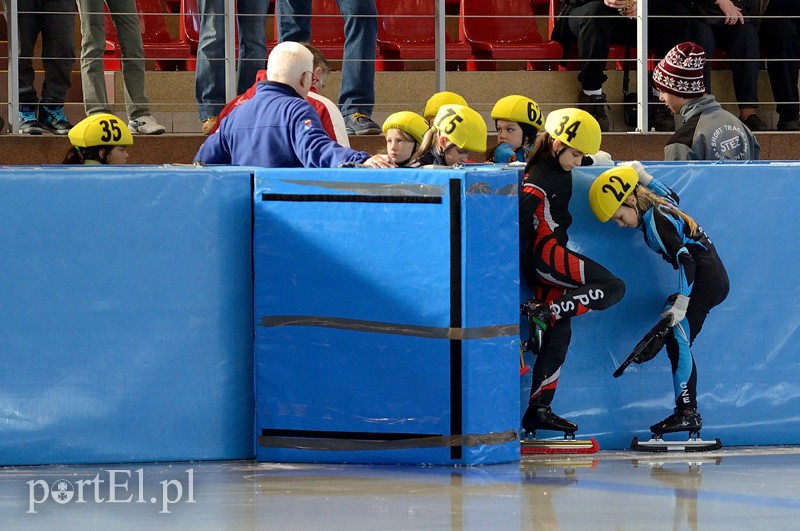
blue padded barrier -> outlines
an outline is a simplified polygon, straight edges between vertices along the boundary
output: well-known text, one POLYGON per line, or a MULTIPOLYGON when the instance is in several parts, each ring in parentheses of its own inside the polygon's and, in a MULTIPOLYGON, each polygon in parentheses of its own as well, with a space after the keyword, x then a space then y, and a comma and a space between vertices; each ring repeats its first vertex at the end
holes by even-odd
POLYGON ((518 408, 517 294, 518 288, 517 171, 485 166, 466 170, 404 170, 256 171, 255 224, 256 411, 257 459, 273 461, 466 464, 506 462, 520 459, 516 431, 518 408))
MULTIPOLYGON (((698 402, 704 422, 703 438, 720 437, 726 445, 800 444, 800 342, 798 305, 800 240, 796 234, 797 206, 800 202, 800 164, 686 164, 654 163, 647 170, 677 191, 681 198, 680 206, 698 221, 715 244, 729 274, 732 289, 727 299, 711 311, 692 349, 698 369, 698 402)), ((604 449, 626 448, 633 435, 648 438, 650 425, 671 413, 674 399, 669 364, 665 350, 645 365, 633 365, 617 380, 610 375, 642 336, 657 321, 666 297, 677 290, 677 272, 645 245, 640 230, 621 229, 612 222, 600 224, 588 208, 588 189, 594 177, 605 168, 577 170, 571 208, 575 218, 570 232, 571 246, 610 269, 627 283, 626 297, 617 305, 603 312, 595 312, 573 319, 573 339, 553 405, 554 411, 579 423, 579 435, 596 437, 604 449)))
POLYGON ((253 456, 251 204, 251 171, 239 168, 230 169, 54 166, 0 168, 0 315, 0 465, 119 462, 245 458, 253 456))

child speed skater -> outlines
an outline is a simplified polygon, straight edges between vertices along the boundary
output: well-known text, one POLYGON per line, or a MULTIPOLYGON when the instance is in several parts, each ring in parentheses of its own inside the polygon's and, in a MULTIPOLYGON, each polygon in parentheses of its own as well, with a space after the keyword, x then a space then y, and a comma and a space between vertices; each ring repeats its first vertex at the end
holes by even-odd
POLYGON ((587 112, 576 108, 565 108, 553 111, 547 116, 543 133, 538 135, 525 170, 526 174, 520 194, 519 219, 522 276, 536 297, 522 306, 531 326, 531 338, 526 344, 536 355, 532 373, 532 387, 528 406, 522 420, 522 428, 528 432, 551 430, 573 434, 579 428, 576 424, 553 413, 550 406, 553 399, 571 339, 571 322, 573 317, 595 310, 603 310, 619 302, 625 294, 625 283, 601 265, 568 248, 568 230, 572 221, 569 205, 573 189, 572 170, 581 165, 584 156, 597 153, 600 149, 601 131, 597 120, 587 112))
POLYGON ((425 134, 429 128, 428 123, 422 116, 410 111, 400 111, 387 117, 382 126, 383 133, 386 139, 387 158, 398 167, 406 167, 411 161, 412 157, 422 142, 425 134))
POLYGON ((468 104, 464 97, 459 94, 449 91, 442 91, 434 94, 427 100, 423 113, 424 118, 432 127, 434 119, 438 113, 439 109, 444 105, 454 104, 468 106, 468 104))
POLYGON ((471 153, 482 153, 486 151, 487 131, 486 124, 482 116, 476 111, 463 105, 452 104, 440 106, 432 127, 427 131, 419 148, 414 154, 409 166, 416 167, 429 165, 450 166, 467 163, 471 153))
POLYGON ((543 128, 544 120, 538 104, 531 99, 520 95, 509 95, 498 100, 491 111, 491 117, 495 122, 498 145, 487 153, 487 161, 497 163, 526 162, 528 151, 533 147, 536 136, 543 128))
POLYGON ((127 148, 133 144, 133 137, 126 123, 114 115, 106 113, 97 113, 89 116, 80 121, 69 131, 68 136, 72 145, 66 154, 62 164, 125 164, 129 156, 127 148))
POLYGON ((590 188, 589 199, 592 210, 601 223, 612 220, 623 228, 641 228, 647 246, 659 254, 679 272, 677 292, 668 297, 662 317, 669 318, 669 331, 666 337, 666 347, 672 370, 675 404, 674 413, 650 427, 653 434, 659 436, 665 433, 685 431, 698 433, 702 426, 702 420, 697 408, 697 370, 690 347, 699 333, 710 310, 725 300, 729 291, 729 279, 725 268, 711 240, 694 219, 678 208, 678 198, 676 194, 651 176, 640 163, 634 162, 629 166, 619 166, 606 171, 597 177, 590 188))

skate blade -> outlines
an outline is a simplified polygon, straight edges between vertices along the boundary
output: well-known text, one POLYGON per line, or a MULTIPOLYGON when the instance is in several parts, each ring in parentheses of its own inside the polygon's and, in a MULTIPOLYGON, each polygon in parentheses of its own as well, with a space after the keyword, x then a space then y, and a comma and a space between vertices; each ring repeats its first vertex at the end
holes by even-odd
POLYGON ((521 440, 521 454, 526 455, 549 454, 585 454, 596 453, 600 448, 594 436, 588 440, 565 439, 563 440, 521 440))
POLYGON ((652 438, 648 441, 643 442, 639 442, 638 437, 634 436, 630 446, 631 449, 636 451, 659 452, 681 451, 684 452, 701 452, 722 449, 722 443, 718 437, 713 441, 707 441, 697 438, 691 438, 685 441, 669 441, 658 438, 652 438))

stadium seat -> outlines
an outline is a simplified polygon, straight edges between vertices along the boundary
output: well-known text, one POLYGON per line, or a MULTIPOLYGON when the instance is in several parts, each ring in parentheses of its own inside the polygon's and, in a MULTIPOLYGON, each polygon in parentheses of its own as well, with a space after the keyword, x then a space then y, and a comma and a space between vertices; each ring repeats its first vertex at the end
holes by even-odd
MULTIPOLYGON (((157 70, 185 70, 189 59, 192 54, 189 46, 185 41, 173 39, 167 28, 164 14, 160 0, 136 0, 137 8, 143 41, 145 58, 154 60, 157 70)), ((105 26, 106 34, 105 70, 120 70, 122 55, 115 26, 110 15, 106 10, 105 26)))
POLYGON ((496 68, 496 61, 512 60, 526 61, 528 70, 549 70, 562 58, 562 47, 558 42, 543 38, 538 25, 533 3, 529 0, 461 0, 460 32, 462 36, 472 47, 473 55, 468 65, 469 70, 491 70, 496 68))
MULTIPOLYGON (((433 61, 435 57, 435 4, 429 0, 377 0, 379 16, 378 29, 379 62, 382 70, 403 70, 405 61, 433 61)), ((467 42, 453 40, 448 34, 446 41, 446 57, 448 65, 451 69, 459 68, 471 56, 471 48, 467 42)))

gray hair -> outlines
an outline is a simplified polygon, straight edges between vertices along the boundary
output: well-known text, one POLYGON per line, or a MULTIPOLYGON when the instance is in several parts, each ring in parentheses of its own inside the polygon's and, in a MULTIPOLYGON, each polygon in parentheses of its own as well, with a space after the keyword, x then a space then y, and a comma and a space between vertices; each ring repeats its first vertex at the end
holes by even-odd
POLYGON ((313 54, 304 46, 295 42, 285 41, 275 46, 269 54, 267 64, 267 76, 269 80, 287 84, 293 87, 297 87, 304 72, 309 71, 313 71, 313 54))

